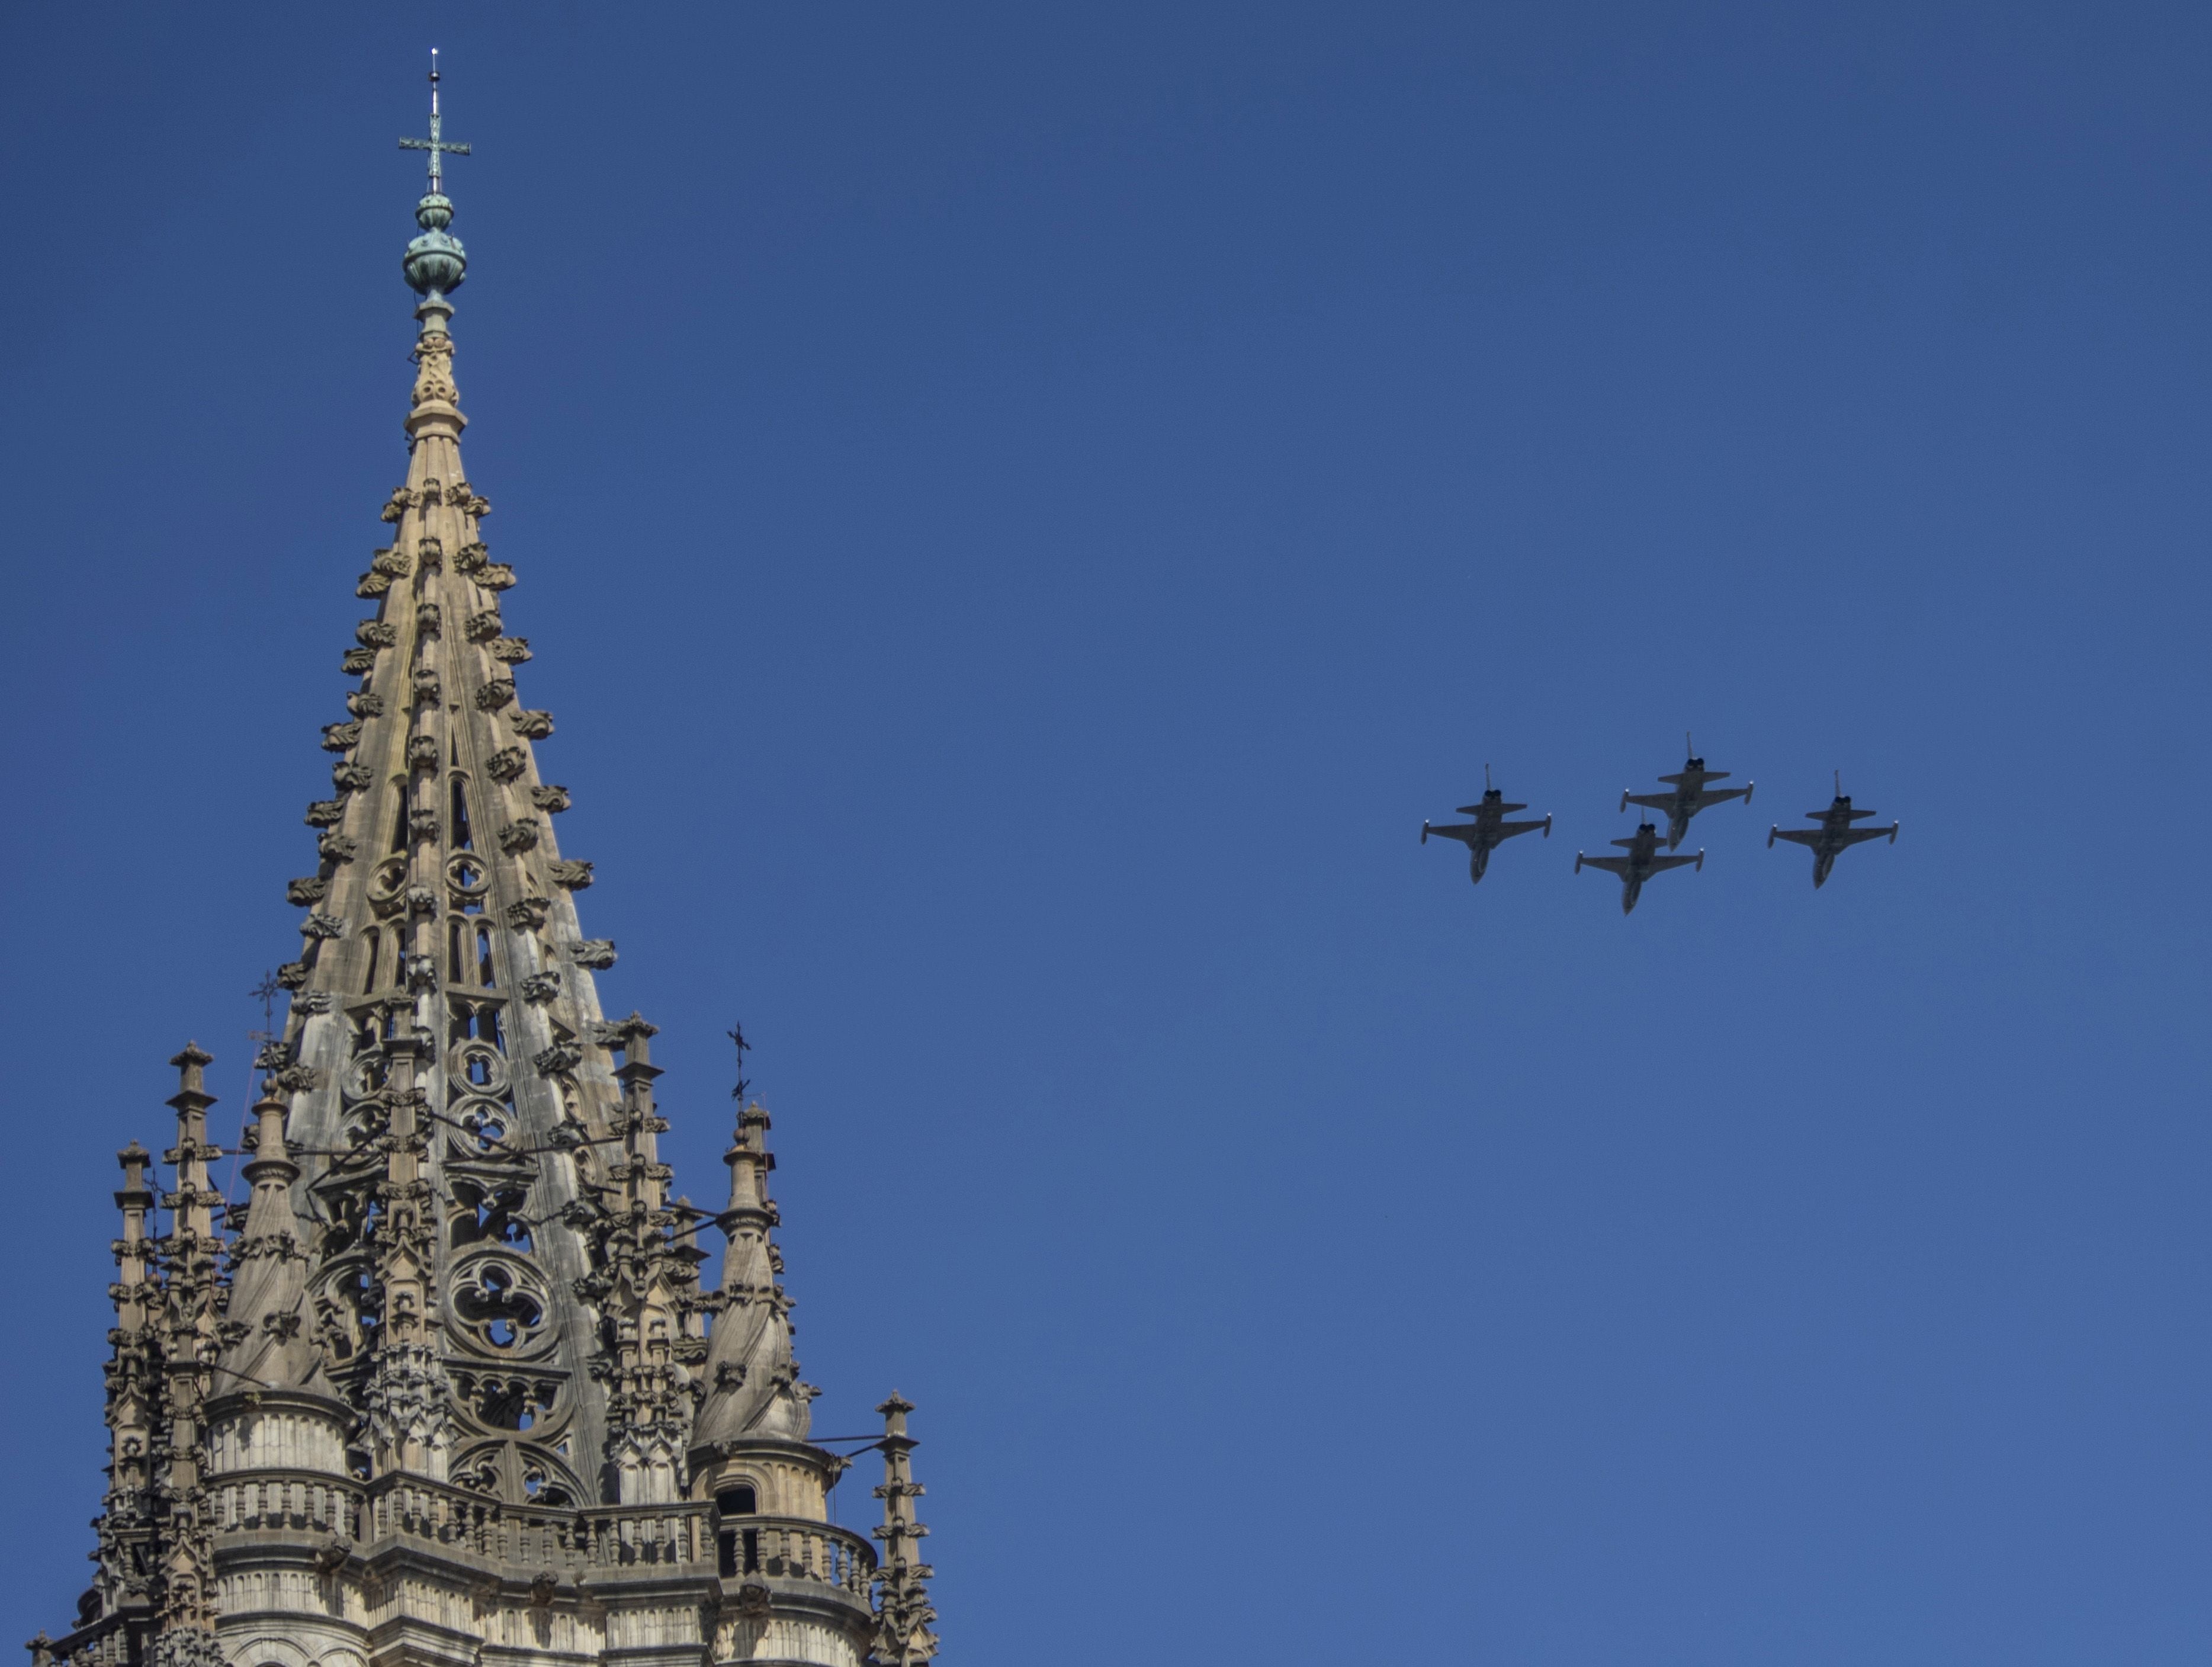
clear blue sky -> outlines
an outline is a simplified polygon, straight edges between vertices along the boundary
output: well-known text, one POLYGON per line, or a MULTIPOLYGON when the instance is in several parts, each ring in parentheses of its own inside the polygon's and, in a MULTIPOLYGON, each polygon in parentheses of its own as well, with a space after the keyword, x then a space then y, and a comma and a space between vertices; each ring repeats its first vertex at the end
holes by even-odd
POLYGON ((895 1385, 914 1398, 948 1659, 961 1663, 2198 1664, 2212 1651, 2212 1346, 2208 1346, 2206 572, 2212 18, 2203 7, 1012 4, 13 9, 0 35, 8 395, 1 403, 9 1169, 1 1550, 15 1638, 70 1616, 96 1504, 114 1148, 167 1143, 167 1055, 198 1037, 234 1128, 259 976, 297 946, 282 882, 303 868, 376 508, 400 477, 411 298, 401 285, 427 46, 443 47, 467 281, 455 323, 471 478, 491 498, 530 702, 559 715, 545 767, 575 792, 563 845, 599 866, 584 919, 622 949, 605 999, 654 1019, 681 1186, 714 1197, 728 1129, 726 1025, 742 1016, 775 1128, 801 1356, 840 1432, 895 1385), (1698 824, 1705 869, 1656 879, 1634 917, 1572 855, 1628 831, 1618 794, 1680 763, 1683 729, 1759 794, 1698 824), (1504 849, 1480 888, 1417 827, 1473 797, 1485 764, 1558 830, 1504 849), (1765 826, 1824 803, 1835 768, 1903 837, 1845 856, 1822 891, 1765 826))

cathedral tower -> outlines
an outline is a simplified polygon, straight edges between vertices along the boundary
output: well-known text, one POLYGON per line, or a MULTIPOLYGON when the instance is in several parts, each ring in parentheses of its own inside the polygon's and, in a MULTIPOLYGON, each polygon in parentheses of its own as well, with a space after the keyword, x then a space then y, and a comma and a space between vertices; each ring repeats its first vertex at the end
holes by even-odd
POLYGON ((465 476, 450 319, 466 264, 442 180, 445 142, 431 74, 428 177, 403 271, 419 298, 406 478, 381 509, 389 532, 356 588, 372 606, 343 652, 344 714, 321 728, 333 789, 306 808, 317 862, 285 888, 303 915, 283 1035, 258 1057, 259 1091, 244 1131, 243 1211, 212 1187, 205 1052, 181 1051, 166 1187, 146 1149, 125 1150, 106 1395, 111 1448, 93 1581, 65 1637, 33 1640, 33 1667, 477 1667, 477 1664, 692 1667, 732 1662, 915 1667, 935 1655, 902 1399, 884 1401, 883 1554, 828 1519, 825 1495, 848 1460, 809 1438, 811 1396, 793 1354, 765 1110, 743 1104, 731 1148, 728 1208, 710 1213, 670 1196, 647 1019, 603 1016, 593 983, 615 948, 586 934, 576 905, 593 865, 562 854, 554 826, 571 793, 541 773, 553 715, 526 705, 517 678, 532 651, 501 606, 517 576, 483 538, 490 505, 465 476), (702 1285, 702 1228, 727 1239, 716 1287, 702 1285))

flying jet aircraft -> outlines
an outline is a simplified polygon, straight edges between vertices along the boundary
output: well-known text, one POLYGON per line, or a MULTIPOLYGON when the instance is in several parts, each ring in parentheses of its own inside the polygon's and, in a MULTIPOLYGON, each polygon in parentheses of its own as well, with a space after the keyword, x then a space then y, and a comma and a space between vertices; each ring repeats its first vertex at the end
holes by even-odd
POLYGON ((1814 850, 1814 883, 1816 888, 1825 884, 1838 855, 1852 845, 1886 837, 1893 845, 1900 824, 1894 821, 1888 828, 1855 829, 1850 823, 1876 814, 1874 811, 1853 809, 1851 799, 1841 792, 1839 770, 1836 776, 1836 795, 1826 811, 1805 813, 1808 818, 1820 824, 1817 828, 1786 830, 1772 826, 1767 843, 1771 849, 1778 838, 1805 845, 1814 850))
POLYGON ((1489 769, 1486 765, 1486 790, 1479 804, 1459 807, 1459 812, 1476 818, 1472 823, 1437 826, 1424 819, 1420 841, 1425 844, 1431 834, 1464 843, 1471 851, 1470 881, 1479 884, 1486 871, 1490 855, 1505 838, 1540 829, 1548 839, 1553 818, 1549 814, 1540 821, 1505 821, 1506 814, 1528 808, 1525 804, 1504 802, 1501 791, 1489 786, 1489 769))
POLYGON ((1657 778, 1674 788, 1670 793, 1640 794, 1624 790, 1620 806, 1624 812, 1630 803, 1666 813, 1668 818, 1668 848, 1670 851, 1678 847, 1686 832, 1692 818, 1701 810, 1737 797, 1749 803, 1756 783, 1749 782, 1741 789, 1708 789, 1705 783, 1726 777, 1730 772, 1706 770, 1704 759, 1694 755, 1693 745, 1686 734, 1686 747, 1691 752, 1681 772, 1657 778))
POLYGON ((1695 856, 1657 855, 1657 830, 1653 822, 1642 822, 1634 837, 1610 842, 1615 846, 1626 849, 1627 855, 1618 857, 1589 857, 1577 852, 1576 873, 1589 866, 1616 873, 1623 882, 1622 909, 1625 915, 1633 910, 1639 897, 1642 886, 1650 875, 1684 866, 1693 866, 1701 870, 1705 853, 1701 849, 1695 856))

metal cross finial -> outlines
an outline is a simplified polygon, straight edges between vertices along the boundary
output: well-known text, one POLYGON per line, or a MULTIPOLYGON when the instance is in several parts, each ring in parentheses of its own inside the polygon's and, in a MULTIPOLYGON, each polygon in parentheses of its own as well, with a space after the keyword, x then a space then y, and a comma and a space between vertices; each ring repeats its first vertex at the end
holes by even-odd
POLYGON ((428 189, 431 195, 442 195, 441 155, 465 155, 471 153, 468 143, 452 143, 442 141, 438 88, 441 76, 437 68, 437 49, 431 52, 432 65, 428 76, 430 88, 430 107, 428 139, 401 138, 399 148, 422 149, 428 151, 428 189))
POLYGON ((738 1075, 731 1098, 742 1103, 744 1097, 752 1086, 750 1080, 743 1076, 744 1054, 751 1049, 753 1044, 744 1037, 741 1023, 738 1023, 726 1034, 735 1044, 738 1075))

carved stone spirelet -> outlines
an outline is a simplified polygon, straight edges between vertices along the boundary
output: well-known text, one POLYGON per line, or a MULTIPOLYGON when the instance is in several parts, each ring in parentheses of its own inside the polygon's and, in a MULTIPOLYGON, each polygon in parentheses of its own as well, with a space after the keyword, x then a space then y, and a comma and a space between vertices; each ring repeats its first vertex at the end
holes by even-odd
POLYGON ((323 728, 320 745, 324 750, 337 753, 343 753, 350 750, 359 740, 363 727, 359 721, 328 725, 323 728))
POLYGON ((556 784, 543 784, 532 787, 528 791, 528 796, 534 806, 545 812, 557 813, 569 808, 572 802, 568 790, 563 786, 556 784))
POLYGON ((318 839, 318 854, 325 860, 338 863, 350 862, 357 853, 357 843, 349 837, 332 831, 325 831, 318 839))
POLYGON ((489 652, 495 659, 510 665, 528 661, 533 657, 526 639, 517 637, 501 637, 491 643, 489 652))
POLYGON ((374 671, 377 655, 376 650, 366 647, 347 650, 342 657, 341 670, 346 675, 365 675, 374 671))
POLYGON ((606 970, 615 965, 617 957, 615 943, 609 940, 586 940, 574 944, 570 950, 571 958, 577 964, 593 970, 606 970))
POLYGON ((524 774, 527 763, 526 754, 520 748, 510 746, 499 749, 486 762, 486 769, 495 780, 502 782, 512 782, 524 774))
POLYGON ((289 881, 286 889, 287 902, 295 906, 308 907, 323 901, 328 891, 328 881, 318 876, 296 878, 289 881))
POLYGON ((523 738, 535 741, 547 738, 555 731, 551 714, 546 710, 520 709, 510 715, 510 721, 515 732, 523 738))
POLYGON ((343 821, 345 803, 341 800, 312 801, 304 818, 307 825, 317 828, 329 828, 337 826, 343 821))
POLYGON ((516 694, 514 683, 509 678, 496 678, 489 681, 477 691, 476 703, 479 709, 488 712, 496 711, 514 702, 516 694))
POLYGON ((560 987, 560 974, 553 970, 532 974, 523 979, 520 988, 525 1001, 540 1004, 552 1001, 557 995, 560 987))
POLYGON ((549 865, 550 874, 556 885, 572 891, 587 889, 592 882, 592 862, 582 861, 556 861, 549 865))
POLYGON ((382 715, 386 709, 382 697, 370 691, 358 690, 349 693, 346 698, 347 709, 357 719, 367 719, 382 715))
POLYGON ((547 899, 536 897, 526 897, 509 904, 504 915, 507 924, 515 929, 533 932, 542 930, 549 917, 550 905, 547 899))
POLYGON ((381 648, 394 646, 399 638, 397 626, 385 621, 371 619, 360 622, 356 630, 356 642, 365 648, 381 648))

